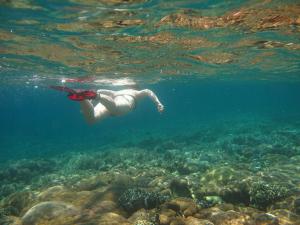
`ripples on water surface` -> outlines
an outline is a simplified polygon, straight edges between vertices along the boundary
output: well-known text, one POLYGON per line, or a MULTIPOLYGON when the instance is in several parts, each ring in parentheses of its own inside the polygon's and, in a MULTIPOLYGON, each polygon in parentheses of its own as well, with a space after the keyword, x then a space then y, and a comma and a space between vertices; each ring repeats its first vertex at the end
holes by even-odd
POLYGON ((35 74, 44 79, 60 78, 64 76, 131 77, 144 80, 156 80, 185 76, 210 77, 248 79, 298 79, 299 67, 299 43, 300 5, 294 1, 161 1, 154 0, 144 1, 135 0, 131 1, 82 1, 78 0, 62 1, 30 1, 22 0, 18 1, 2 0, 1 5, 1 23, 0 27, 1 49, 1 66, 2 80, 8 75, 21 80, 25 74, 27 79, 35 74))
POLYGON ((49 225, 91 224, 100 225, 206 224, 223 225, 256 224, 292 225, 300 223, 300 82, 300 40, 300 1, 243 1, 107 0, 32 1, 28 0, 0 0, 0 224, 49 225), (142 101, 133 112, 123 117, 110 118, 91 127, 85 124, 76 102, 69 101, 62 93, 49 89, 48 85, 61 85, 64 79, 67 86, 82 88, 105 88, 120 89, 125 82, 125 87, 149 88, 155 91, 165 106, 165 111, 161 116, 149 100, 142 101), (48 211, 49 207, 55 211, 56 218, 48 211), (146 204, 149 199, 157 205, 146 204), (147 211, 137 211, 145 207, 147 211), (38 204, 33 210, 27 210, 38 204))

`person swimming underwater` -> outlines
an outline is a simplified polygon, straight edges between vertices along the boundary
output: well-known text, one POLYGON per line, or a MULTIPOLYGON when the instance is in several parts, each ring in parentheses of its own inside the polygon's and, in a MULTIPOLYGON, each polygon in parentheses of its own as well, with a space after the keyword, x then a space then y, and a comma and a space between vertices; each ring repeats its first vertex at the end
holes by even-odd
POLYGON ((81 110, 86 120, 89 124, 93 124, 98 121, 102 120, 109 116, 118 116, 126 114, 131 111, 136 107, 137 102, 146 97, 149 97, 156 105, 158 112, 164 112, 164 107, 154 92, 148 89, 140 90, 140 91, 132 89, 126 89, 118 91, 107 90, 105 89, 97 90, 96 95, 93 100, 87 99, 80 101, 81 110), (96 101, 95 105, 93 105, 93 101, 96 101))
POLYGON ((126 89, 118 91, 114 91, 105 89, 100 89, 96 91, 88 90, 78 90, 69 88, 65 86, 50 86, 52 89, 69 93, 68 94, 67 97, 71 100, 80 102, 81 110, 86 120, 90 125, 105 118, 109 116, 118 116, 126 114, 131 111, 136 107, 137 102, 143 98, 148 97, 155 103, 157 108, 159 112, 164 112, 164 107, 157 97, 154 92, 148 89, 140 90, 140 91, 133 89, 126 89), (95 105, 92 104, 95 103, 95 105))

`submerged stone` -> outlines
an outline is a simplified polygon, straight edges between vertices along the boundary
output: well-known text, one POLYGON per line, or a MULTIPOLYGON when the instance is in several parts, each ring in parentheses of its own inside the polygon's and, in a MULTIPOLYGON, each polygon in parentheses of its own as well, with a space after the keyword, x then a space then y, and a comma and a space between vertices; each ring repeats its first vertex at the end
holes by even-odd
POLYGON ((29 209, 22 218, 22 224, 25 225, 34 225, 43 220, 51 220, 63 215, 64 216, 69 216, 78 214, 79 212, 74 206, 61 202, 49 201, 47 202, 43 202, 36 205, 29 209))
POLYGON ((79 183, 78 181, 75 186, 76 190, 81 191, 91 191, 98 188, 106 185, 106 183, 101 180, 98 176, 94 176, 86 179, 82 179, 79 183))
POLYGON ((28 206, 33 199, 33 194, 29 192, 25 192, 17 192, 11 195, 5 199, 4 200, 1 205, 5 211, 7 215, 19 216, 24 209, 25 208, 28 206))
POLYGON ((100 219, 97 224, 106 225, 130 225, 130 223, 122 216, 116 213, 110 212, 108 213, 106 213, 101 216, 100 219))
POLYGON ((298 199, 295 199, 293 205, 294 203, 294 210, 296 214, 300 215, 300 198, 296 198, 298 199))
POLYGON ((185 225, 214 225, 213 223, 207 220, 200 219, 196 218, 189 216, 191 217, 188 217, 185 221, 185 225))
POLYGON ((277 217, 276 216, 269 213, 262 213, 264 214, 260 214, 256 216, 255 221, 256 225, 279 225, 279 221, 277 217))
POLYGON ((186 198, 178 198, 171 200, 171 201, 164 204, 164 207, 168 209, 170 209, 176 212, 177 213, 182 214, 188 216, 192 215, 197 212, 198 208, 196 204, 192 199, 186 198))
POLYGON ((240 212, 232 211, 234 210, 230 210, 226 212, 220 212, 212 215, 210 219, 215 225, 224 225, 241 224, 251 224, 251 219, 249 215, 240 212))
POLYGON ((93 207, 88 210, 92 211, 97 214, 101 214, 111 212, 117 212, 118 210, 117 204, 115 202, 111 201, 101 201, 96 204, 92 206, 93 207))
POLYGON ((280 225, 296 225, 300 224, 300 216, 288 210, 284 209, 277 209, 269 212, 268 214, 271 214, 277 217, 280 225))

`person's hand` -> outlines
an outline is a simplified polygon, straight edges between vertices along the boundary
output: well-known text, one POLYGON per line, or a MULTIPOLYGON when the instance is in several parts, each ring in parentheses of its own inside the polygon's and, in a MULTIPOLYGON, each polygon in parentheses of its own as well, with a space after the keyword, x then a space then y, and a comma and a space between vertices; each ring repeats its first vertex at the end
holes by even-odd
POLYGON ((162 113, 164 110, 164 106, 162 104, 158 104, 158 106, 157 107, 159 112, 162 113))

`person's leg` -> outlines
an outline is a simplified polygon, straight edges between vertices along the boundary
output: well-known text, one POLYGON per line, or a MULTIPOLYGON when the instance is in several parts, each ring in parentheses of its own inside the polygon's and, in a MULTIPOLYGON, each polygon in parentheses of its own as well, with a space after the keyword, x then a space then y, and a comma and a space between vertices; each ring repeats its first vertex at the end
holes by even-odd
POLYGON ((84 101, 80 101, 81 112, 82 112, 86 121, 90 124, 94 123, 95 122, 95 118, 94 107, 90 100, 82 100, 84 101))
POLYGON ((101 104, 103 104, 106 108, 112 115, 117 113, 117 107, 115 102, 113 98, 109 96, 103 94, 99 94, 99 97, 96 99, 99 100, 101 104))
POLYGON ((109 111, 107 109, 103 104, 99 103, 94 107, 91 101, 89 100, 85 100, 80 102, 81 110, 87 123, 91 124, 95 123, 95 122, 103 119, 110 115, 109 111))

